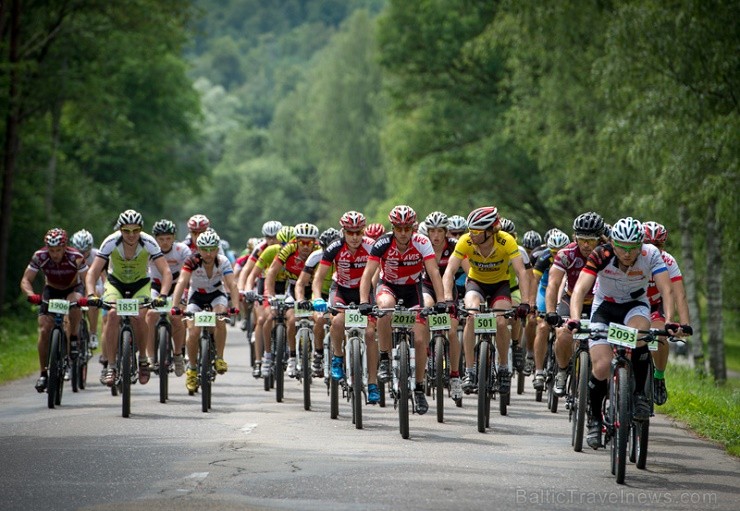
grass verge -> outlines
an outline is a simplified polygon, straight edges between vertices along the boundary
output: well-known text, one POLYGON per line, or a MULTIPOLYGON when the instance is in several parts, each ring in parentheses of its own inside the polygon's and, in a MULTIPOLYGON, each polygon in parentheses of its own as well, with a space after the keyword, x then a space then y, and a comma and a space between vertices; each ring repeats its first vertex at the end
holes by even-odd
POLYGON ((0 318, 0 384, 23 377, 38 371, 37 333, 36 322, 32 316, 26 317, 6 317, 0 318))
POLYGON ((700 377, 689 367, 671 364, 666 374, 666 382, 669 395, 669 399, 666 404, 658 408, 659 411, 685 423, 701 436, 721 443, 730 454, 740 457, 740 429, 737 425, 740 421, 740 379, 729 379, 724 386, 717 386, 711 376, 700 377))

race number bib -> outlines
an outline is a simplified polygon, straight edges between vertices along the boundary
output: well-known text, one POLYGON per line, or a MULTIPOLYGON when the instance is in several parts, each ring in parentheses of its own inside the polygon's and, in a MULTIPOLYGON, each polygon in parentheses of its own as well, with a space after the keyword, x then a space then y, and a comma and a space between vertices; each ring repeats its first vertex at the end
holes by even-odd
POLYGON ((66 315, 69 313, 70 305, 69 301, 62 299, 50 299, 48 302, 48 310, 50 313, 57 314, 66 315))
POLYGON ((367 317, 360 314, 358 310, 354 310, 350 309, 345 311, 345 328, 361 328, 363 329, 367 327, 367 317))
POLYGON ((139 299, 121 299, 116 300, 116 313, 120 316, 138 316, 139 312, 139 299))
POLYGON ((478 334, 487 333, 491 333, 495 334, 497 330, 496 316, 492 313, 479 313, 474 316, 474 333, 478 334))
MULTIPOLYGON (((586 332, 587 333, 575 333, 573 336, 574 340, 581 340, 586 339, 588 338, 590 334, 586 332)), ((584 329, 588 329, 590 326, 590 320, 581 320, 581 328, 584 329)))
POLYGON ((211 311, 202 311, 194 313, 194 319, 196 327, 216 327, 216 314, 211 311))
POLYGON ((416 321, 416 313, 411 311, 394 311, 392 316, 392 320, 391 324, 393 328, 408 328, 414 325, 416 321))
POLYGON ((294 307, 294 311, 295 317, 296 319, 313 317, 312 316, 313 312, 310 310, 304 309, 299 307, 297 302, 294 307))
POLYGON ((165 306, 161 307, 155 309, 157 313, 169 313, 172 308, 173 304, 172 296, 168 296, 170 297, 167 297, 167 302, 165 306))
POLYGON ((610 323, 607 332, 607 339, 609 343, 630 348, 635 348, 637 344, 637 329, 614 323, 610 323))
POLYGON ((445 331, 450 329, 451 325, 451 320, 450 315, 446 313, 440 314, 434 314, 428 316, 428 324, 431 331, 445 331))

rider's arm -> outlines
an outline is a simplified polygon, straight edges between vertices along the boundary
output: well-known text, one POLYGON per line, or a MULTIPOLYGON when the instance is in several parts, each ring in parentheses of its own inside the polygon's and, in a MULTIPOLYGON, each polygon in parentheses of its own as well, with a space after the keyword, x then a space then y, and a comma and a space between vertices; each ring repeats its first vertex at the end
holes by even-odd
POLYGON ((228 273, 223 276, 223 280, 226 288, 229 292, 231 298, 231 302, 234 307, 240 302, 240 297, 237 286, 236 279, 233 273, 228 273))
POLYGON ((596 278, 596 275, 586 271, 582 271, 579 276, 570 299, 570 318, 577 320, 581 317, 583 302, 585 298, 592 288, 596 278))
POLYGON ((444 296, 444 288, 438 265, 435 259, 433 257, 425 260, 424 264, 427 274, 431 281, 433 285, 434 292, 437 297, 444 296))
POLYGON ((370 303, 370 291, 372 286, 374 274, 380 265, 380 262, 376 260, 369 260, 364 270, 360 284, 360 303, 370 303))
POLYGON ((153 261, 159 272, 162 277, 161 282, 161 286, 160 295, 164 296, 168 296, 172 283, 172 274, 170 269, 164 257, 159 257, 153 261))
POLYGON ((319 263, 319 264, 315 271, 313 276, 312 287, 312 298, 317 299, 322 297, 322 291, 324 279, 331 268, 331 266, 329 265, 319 263))
POLYGON ((88 272, 85 280, 86 288, 86 295, 95 295, 96 287, 96 283, 101 274, 106 262, 104 258, 100 257, 96 257, 93 262, 88 272))
POLYGON ((252 259, 248 257, 247 261, 241 271, 240 271, 237 285, 239 290, 245 291, 252 290, 254 286, 254 278, 252 281, 252 286, 248 288, 249 284, 249 278, 252 272, 256 267, 255 263, 257 262, 252 259))
POLYGON ((275 297, 275 283, 278 275, 283 266, 282 262, 277 256, 273 261, 265 277, 265 294, 270 297, 275 297))
POLYGON ((20 283, 20 287, 23 292, 29 297, 35 294, 33 287, 33 282, 38 272, 30 268, 26 268, 20 283))
POLYGON ((295 295, 294 297, 297 302, 305 301, 305 286, 309 285, 310 281, 311 274, 302 270, 295 284, 294 291, 295 295))
POLYGON ((523 261, 521 257, 516 257, 510 261, 515 271, 518 279, 521 292, 521 303, 527 303, 532 307, 535 305, 533 296, 531 296, 531 290, 530 277, 528 272, 525 268, 523 261))
POLYGON ((557 267, 552 266, 549 271, 549 278, 546 290, 546 311, 541 312, 555 312, 558 300, 560 287, 565 273, 557 267))
POLYGON ((173 294, 173 307, 178 307, 182 300, 182 296, 184 291, 188 286, 190 282, 191 272, 189 271, 181 271, 180 275, 178 278, 173 294))
POLYGON ((463 260, 453 255, 449 260, 447 267, 443 276, 443 294, 445 301, 451 301, 453 298, 453 290, 455 286, 455 276, 463 260))
POLYGON ((653 278, 662 298, 664 311, 665 323, 671 323, 674 312, 674 300, 671 282, 667 271, 663 271, 653 275, 653 278))

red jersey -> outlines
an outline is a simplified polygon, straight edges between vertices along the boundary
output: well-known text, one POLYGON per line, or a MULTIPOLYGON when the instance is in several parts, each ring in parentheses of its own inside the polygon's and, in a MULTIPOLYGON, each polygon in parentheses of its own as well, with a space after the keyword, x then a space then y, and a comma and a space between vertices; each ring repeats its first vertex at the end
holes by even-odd
POLYGON ((46 285, 58 289, 67 289, 73 286, 78 282, 77 278, 79 273, 83 273, 88 270, 88 266, 83 255, 78 251, 71 247, 65 247, 65 251, 61 260, 59 263, 55 263, 51 258, 48 251, 48 247, 44 247, 35 252, 27 268, 35 273, 39 271, 43 271, 46 281, 46 285))
POLYGON ((413 285, 420 281, 424 267, 424 261, 435 258, 435 254, 430 240, 425 236, 418 233, 413 233, 408 247, 403 253, 399 251, 395 238, 392 232, 383 235, 377 239, 370 253, 369 260, 379 262, 381 270, 380 278, 384 283, 399 285, 413 285))
POLYGON ((323 254, 320 264, 328 266, 335 265, 335 270, 333 278, 337 285, 347 288, 359 288, 362 276, 375 240, 364 235, 361 245, 352 253, 343 239, 336 240, 327 247, 323 254))

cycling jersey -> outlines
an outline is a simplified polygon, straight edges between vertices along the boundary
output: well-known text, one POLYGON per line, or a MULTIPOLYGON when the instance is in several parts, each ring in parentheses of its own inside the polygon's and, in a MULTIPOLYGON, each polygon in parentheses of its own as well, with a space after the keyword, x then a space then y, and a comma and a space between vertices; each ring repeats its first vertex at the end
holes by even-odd
POLYGON ((108 262, 108 275, 114 280, 123 284, 130 284, 148 278, 148 265, 149 259, 155 260, 163 256, 160 248, 155 239, 149 234, 141 232, 134 256, 130 259, 125 259, 123 239, 120 231, 116 231, 107 237, 100 246, 97 256, 108 262))
POLYGON ((618 260, 610 244, 598 246, 589 256, 582 271, 596 277, 596 282, 594 288, 594 302, 593 309, 596 310, 602 301, 617 303, 625 303, 635 301, 649 305, 646 291, 650 280, 659 273, 666 272, 667 268, 658 249, 652 245, 643 244, 633 265, 628 268, 626 272, 620 269, 618 260))
POLYGON ((546 291, 549 281, 549 272, 554 259, 549 249, 545 249, 544 251, 538 251, 538 256, 533 267, 533 271, 536 276, 540 276, 540 280, 538 285, 537 294, 536 306, 538 310, 545 311, 546 309, 546 291))
POLYGON ((508 266, 510 261, 521 256, 515 240, 510 234, 499 231, 493 235, 493 243, 490 254, 485 256, 479 252, 478 246, 474 245, 470 237, 470 233, 463 234, 457 242, 453 256, 462 259, 468 258, 470 265, 468 278, 486 284, 490 284, 508 280, 508 266))
POLYGON ((380 278, 382 282, 397 285, 412 285, 420 282, 425 260, 434 259, 435 255, 430 240, 425 236, 415 232, 411 237, 408 247, 404 252, 400 252, 393 233, 386 233, 377 239, 372 248, 369 257, 369 261, 377 261, 380 265, 380 278))
MULTIPOLYGON (((437 262, 439 269, 440 275, 443 275, 449 263, 450 258, 454 252, 457 241, 451 238, 447 238, 441 252, 439 260, 437 262)), ((423 284, 425 288, 433 288, 431 280, 424 270, 423 279, 423 284)))
MULTIPOLYGON (((189 248, 183 242, 175 242, 172 246, 169 252, 163 254, 172 274, 172 288, 174 291, 174 286, 182 267, 186 261, 192 254, 189 248)), ((151 259, 148 266, 149 274, 154 284, 161 284, 162 275, 156 265, 151 259)))
MULTIPOLYGON (((674 257, 666 251, 662 251, 661 256, 666 266, 671 282, 679 281, 682 280, 682 274, 674 257)), ((647 295, 651 305, 655 305, 662 302, 662 297, 653 279, 650 279, 647 295)))
MULTIPOLYGON (((263 252, 270 246, 275 246, 273 245, 269 245, 267 241, 264 240, 256 246, 253 250, 249 256, 249 260, 257 262, 263 252)), ((280 246, 279 244, 276 245, 280 246)))
MULTIPOLYGON (((321 248, 311 253, 307 259, 302 272, 306 273, 313 277, 316 268, 321 262, 324 252, 321 248)), ((328 295, 330 291, 332 283, 333 269, 326 274, 322 283, 322 294, 328 295)))
POLYGON ((306 259, 302 258, 298 250, 298 243, 289 243, 283 247, 282 247, 277 256, 277 258, 282 264, 284 270, 287 274, 288 279, 294 283, 297 279, 306 263, 306 259))
MULTIPOLYGON (((274 244, 267 247, 261 252, 256 264, 263 272, 267 271, 275 258, 283 246, 279 244, 274 244)), ((276 278, 276 282, 283 282, 287 280, 287 274, 282 268, 276 278)))
POLYGON ((86 272, 88 267, 83 255, 77 250, 71 247, 67 246, 59 263, 55 263, 51 258, 48 251, 48 247, 44 247, 36 251, 33 255, 27 269, 35 273, 42 271, 45 277, 46 285, 58 289, 67 289, 76 285, 78 274, 86 272))
POLYGON ((182 268, 183 272, 191 273, 188 294, 188 301, 195 293, 202 294, 207 294, 216 292, 220 292, 226 294, 223 287, 223 280, 226 275, 234 273, 231 264, 225 256, 217 255, 214 264, 211 275, 208 275, 200 254, 195 253, 188 258, 182 268))
POLYGON ((329 266, 333 264, 335 268, 333 279, 338 285, 347 288, 359 288, 361 279, 369 258, 374 244, 374 239, 364 236, 360 245, 353 254, 343 239, 339 239, 330 244, 324 252, 320 264, 329 266))
MULTIPOLYGON (((587 259, 582 255, 577 242, 572 242, 565 247, 557 252, 552 267, 558 271, 565 273, 566 277, 566 282, 565 293, 569 296, 571 295, 582 269, 586 264, 587 259)), ((584 304, 590 304, 593 300, 593 287, 584 298, 584 304)))

